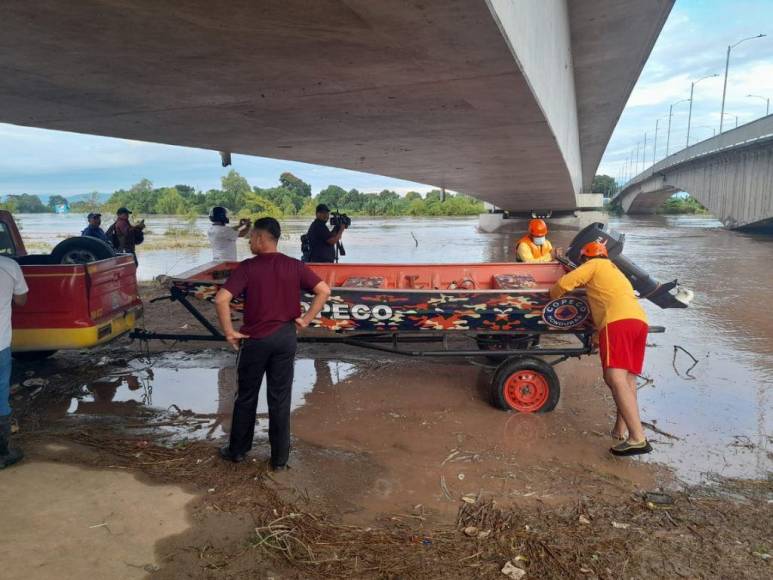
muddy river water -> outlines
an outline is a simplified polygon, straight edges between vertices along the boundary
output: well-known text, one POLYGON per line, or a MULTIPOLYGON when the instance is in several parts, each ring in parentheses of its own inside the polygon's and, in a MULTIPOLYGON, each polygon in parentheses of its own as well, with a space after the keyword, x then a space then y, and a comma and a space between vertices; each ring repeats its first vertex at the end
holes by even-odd
MULTIPOLYGON (((696 293, 690 309, 664 311, 645 301, 651 324, 666 326, 666 334, 652 336, 644 373, 650 381, 639 390, 642 417, 673 437, 660 435, 656 452, 646 459, 671 466, 681 480, 692 483, 706 480, 712 474, 734 477, 764 478, 770 472, 773 411, 773 238, 724 230, 715 219, 698 217, 613 218, 610 225, 626 234, 625 255, 663 282, 677 278, 696 293)), ((208 419, 192 436, 217 436, 227 431, 227 415, 233 384, 232 356, 226 354, 157 360, 151 369, 134 360, 125 370, 111 374, 89 387, 87 396, 72 401, 67 412, 72 415, 99 413, 116 403, 186 409, 208 419)), ((344 239, 348 262, 479 262, 512 260, 515 235, 478 233, 476 218, 444 219, 356 219, 344 239)), ((338 383, 344 384, 369 365, 330 353, 324 362, 301 356, 297 362, 294 403, 300 421, 303 412, 317 420, 304 405, 314 394, 321 402, 338 383)), ((147 281, 160 274, 176 274, 210 259, 206 246, 155 250, 150 245, 139 252, 140 277, 147 281)), ((53 244, 81 228, 82 216, 19 216, 25 238, 40 244, 53 244)), ((176 218, 150 217, 150 239, 170 239, 162 234, 173 227, 201 233, 208 227, 205 220, 186 222, 176 218)), ((538 425, 549 432, 557 426, 546 421, 571 421, 571 377, 563 376, 563 403, 538 425)), ((306 220, 287 220, 281 249, 291 255, 298 255, 299 237, 307 227, 306 220)), ((555 245, 565 246, 571 238, 571 232, 557 232, 551 236, 555 245)), ((389 409, 385 419, 399 423, 406 413, 389 409)), ((347 404, 366 405, 364 397, 347 400, 347 404)), ((241 245, 239 255, 247 257, 246 244, 241 245)), ((477 370, 455 372, 474 376, 477 370)), ((258 413, 265 414, 265 396, 258 413)), ((300 431, 313 432, 301 422, 300 431)), ((607 427, 587 425, 588 431, 607 427)), ((382 403, 389 396, 379 391, 382 403)))

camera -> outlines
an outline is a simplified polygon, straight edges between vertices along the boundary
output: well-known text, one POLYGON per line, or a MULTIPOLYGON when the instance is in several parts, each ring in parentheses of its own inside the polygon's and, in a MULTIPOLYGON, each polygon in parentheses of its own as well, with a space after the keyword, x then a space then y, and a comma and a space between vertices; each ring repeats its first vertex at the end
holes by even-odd
POLYGON ((336 227, 336 228, 342 226, 348 228, 351 224, 351 218, 345 214, 337 212, 331 212, 330 221, 331 226, 336 227))

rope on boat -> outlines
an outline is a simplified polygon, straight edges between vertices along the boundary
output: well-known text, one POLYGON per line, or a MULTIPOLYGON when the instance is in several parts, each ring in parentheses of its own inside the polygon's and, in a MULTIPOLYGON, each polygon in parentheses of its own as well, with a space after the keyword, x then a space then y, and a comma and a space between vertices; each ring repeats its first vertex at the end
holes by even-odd
POLYGON ((699 360, 695 357, 687 350, 683 347, 679 345, 674 345, 674 352, 673 356, 672 365, 674 369, 676 374, 681 378, 685 378, 689 380, 694 380, 698 377, 696 377, 690 373, 696 367, 699 362, 699 360), (680 350, 686 354, 692 359, 693 363, 689 368, 685 371, 684 376, 680 373, 676 365, 676 361, 677 355, 680 350))

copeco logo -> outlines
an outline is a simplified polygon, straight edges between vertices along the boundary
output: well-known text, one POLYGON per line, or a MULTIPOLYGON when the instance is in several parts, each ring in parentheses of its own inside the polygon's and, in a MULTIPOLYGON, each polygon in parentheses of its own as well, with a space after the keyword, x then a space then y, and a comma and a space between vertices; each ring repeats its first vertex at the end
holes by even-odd
MULTIPOLYGON (((383 304, 373 305, 357 304, 351 305, 343 303, 326 303, 321 313, 322 316, 336 320, 356 320, 361 321, 374 319, 376 321, 382 321, 389 320, 393 315, 393 311, 390 306, 383 304)), ((302 308, 305 313, 311 305, 307 302, 302 302, 302 308)))
POLYGON ((581 324, 589 317, 589 308, 587 303, 583 300, 572 297, 566 297, 553 300, 544 307, 542 317, 545 323, 551 327, 563 329, 572 328, 581 324))

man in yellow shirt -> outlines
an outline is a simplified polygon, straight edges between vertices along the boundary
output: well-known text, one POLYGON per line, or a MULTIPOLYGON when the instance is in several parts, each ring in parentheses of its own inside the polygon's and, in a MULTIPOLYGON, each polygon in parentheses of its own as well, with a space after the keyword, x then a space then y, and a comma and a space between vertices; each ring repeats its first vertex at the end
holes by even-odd
POLYGON ((617 407, 617 419, 611 435, 623 441, 610 449, 612 454, 624 456, 649 453, 652 449, 644 434, 639 415, 636 385, 636 378, 642 371, 648 328, 647 316, 636 298, 631 283, 609 258, 606 247, 598 242, 590 242, 581 249, 582 265, 563 276, 550 291, 551 299, 558 298, 578 287, 585 287, 593 320, 599 334, 599 349, 605 381, 611 390, 617 407), (625 440, 626 429, 629 436, 625 440))
POLYGON ((529 223, 528 230, 528 234, 524 235, 516 244, 516 254, 518 262, 531 263, 543 263, 553 261, 552 245, 546 237, 548 230, 547 226, 544 220, 540 219, 532 219, 529 223))

